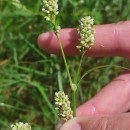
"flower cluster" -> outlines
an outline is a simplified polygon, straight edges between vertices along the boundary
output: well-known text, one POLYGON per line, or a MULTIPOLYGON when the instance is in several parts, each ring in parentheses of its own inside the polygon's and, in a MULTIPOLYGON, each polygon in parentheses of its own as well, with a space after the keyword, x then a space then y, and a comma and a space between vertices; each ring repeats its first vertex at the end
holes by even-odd
POLYGON ((89 17, 91 16, 88 16, 81 18, 79 22, 80 24, 78 29, 77 30, 80 37, 79 39, 80 43, 77 47, 81 52, 84 52, 89 49, 94 45, 94 23, 93 18, 89 17))
POLYGON ((80 0, 79 3, 82 4, 86 1, 84 0, 80 0))
POLYGON ((71 110, 70 103, 68 96, 69 95, 64 95, 66 94, 62 91, 58 91, 60 92, 56 92, 55 95, 55 103, 56 107, 54 108, 58 111, 57 112, 61 119, 66 120, 66 121, 73 118, 73 111, 71 110))
POLYGON ((19 122, 11 125, 12 130, 31 130, 31 126, 27 123, 23 124, 25 123, 19 122))
POLYGON ((20 0, 12 0, 12 4, 18 8, 22 9, 27 10, 25 6, 21 4, 20 0))
POLYGON ((55 31, 56 34, 58 34, 61 28, 61 26, 56 26, 55 31))
POLYGON ((58 0, 43 0, 43 4, 42 11, 44 12, 45 16, 44 16, 47 21, 51 21, 53 23, 55 20, 56 15, 59 13, 58 10, 58 0))

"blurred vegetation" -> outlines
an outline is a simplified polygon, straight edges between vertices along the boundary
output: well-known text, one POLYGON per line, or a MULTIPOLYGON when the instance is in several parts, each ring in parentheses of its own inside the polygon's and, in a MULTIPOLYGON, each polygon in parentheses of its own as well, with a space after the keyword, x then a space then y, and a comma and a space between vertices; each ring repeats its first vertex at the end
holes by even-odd
MULTIPOLYGON (((10 124, 17 121, 27 122, 31 124, 34 130, 50 130, 55 129, 55 126, 58 120, 58 118, 54 109, 54 104, 53 97, 55 92, 63 88, 70 93, 68 85, 68 81, 65 69, 61 57, 51 54, 47 54, 38 48, 37 42, 37 38, 40 33, 45 32, 49 30, 49 26, 43 18, 41 14, 41 4, 42 0, 21 0, 21 3, 26 6, 27 10, 17 8, 13 5, 11 0, 1 0, 0 3, 0 129, 4 130, 8 129, 10 124)), ((63 28, 68 27, 78 27, 78 20, 81 16, 90 15, 94 17, 96 24, 110 23, 119 21, 124 20, 130 19, 130 0, 64 0, 59 0, 59 4, 60 12, 58 19, 59 23, 63 28)), ((98 69, 94 71, 84 78, 82 85, 79 90, 79 98, 78 104, 82 104, 85 100, 90 98, 102 88, 106 84, 123 70, 115 67, 108 67, 103 69, 98 69)), ((108 58, 85 58, 83 65, 82 73, 94 67, 102 65, 110 64, 114 64, 123 66, 128 67, 130 64, 127 60, 117 57, 112 57, 108 58)), ((79 57, 68 57, 68 62, 72 64, 70 64, 70 68, 74 77, 76 68, 79 61, 79 57)))

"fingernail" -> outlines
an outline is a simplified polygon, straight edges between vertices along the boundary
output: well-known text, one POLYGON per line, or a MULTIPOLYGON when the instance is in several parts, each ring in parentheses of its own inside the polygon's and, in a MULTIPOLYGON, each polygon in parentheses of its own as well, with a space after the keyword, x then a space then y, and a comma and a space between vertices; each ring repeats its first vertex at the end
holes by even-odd
POLYGON ((38 42, 39 44, 43 43, 43 41, 47 40, 49 36, 49 33, 48 32, 40 34, 38 38, 38 42))
POLYGON ((49 37, 50 33, 51 32, 43 32, 45 33, 41 34, 42 37, 47 38, 49 37))
POLYGON ((61 119, 58 124, 56 130, 60 130, 60 129, 66 121, 61 119))
POLYGON ((59 130, 81 130, 81 126, 80 125, 77 121, 73 120, 72 120, 70 121, 69 121, 66 123, 61 127, 60 128, 59 130))

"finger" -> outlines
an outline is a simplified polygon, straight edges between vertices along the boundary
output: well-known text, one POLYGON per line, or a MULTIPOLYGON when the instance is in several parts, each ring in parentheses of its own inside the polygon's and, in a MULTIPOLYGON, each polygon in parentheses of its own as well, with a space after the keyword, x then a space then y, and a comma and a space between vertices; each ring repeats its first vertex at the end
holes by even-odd
POLYGON ((102 115, 117 114, 121 113, 126 112, 130 109, 130 72, 127 72, 120 75, 120 76, 115 79, 105 87, 95 96, 89 101, 78 107, 77 112, 77 116, 92 115, 98 115, 98 114, 102 115))
POLYGON ((66 121, 61 119, 58 124, 56 130, 60 130, 60 129, 66 121))
MULTIPOLYGON (((95 36, 95 41, 94 45, 87 53, 88 56, 121 56, 125 57, 130 58, 130 36, 130 21, 125 21, 127 22, 122 22, 113 24, 99 25, 95 26, 95 30, 96 32, 94 38, 95 36)), ((80 53, 76 47, 79 43, 78 39, 78 35, 76 29, 72 28, 73 29, 62 29, 60 32, 60 36, 64 50, 66 55, 75 55, 80 53)), ((40 35, 39 34, 38 41, 39 47, 40 47, 45 51, 51 53, 59 54, 60 52, 58 41, 55 34, 52 32, 48 32, 50 33, 44 33, 40 35)))
POLYGON ((130 114, 128 113, 129 114, 125 114, 114 116, 108 116, 102 117, 104 116, 99 116, 83 117, 78 117, 71 120, 65 123, 60 129, 61 130, 129 130, 130 128, 130 114))

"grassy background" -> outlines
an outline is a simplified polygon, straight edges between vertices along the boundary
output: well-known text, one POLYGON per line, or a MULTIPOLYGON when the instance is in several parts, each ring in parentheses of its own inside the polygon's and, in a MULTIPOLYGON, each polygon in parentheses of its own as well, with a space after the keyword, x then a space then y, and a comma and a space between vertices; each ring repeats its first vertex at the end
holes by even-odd
MULTIPOLYGON (((40 14, 41 12, 41 0, 21 0, 21 3, 26 6, 27 10, 19 9, 12 5, 11 0, 1 0, 0 3, 0 130, 4 130, 8 129, 10 124, 17 121, 27 122, 32 125, 33 130, 50 130, 54 129, 57 122, 58 118, 54 109, 54 93, 60 89, 64 88, 66 92, 70 93, 68 86, 68 81, 66 72, 61 57, 51 54, 47 54, 38 48, 37 43, 37 38, 40 33, 45 32, 49 30, 49 26, 40 14)), ((109 23, 130 19, 130 0, 84 0, 84 4, 80 1, 74 0, 59 0, 60 13, 58 18, 59 22, 62 27, 77 27, 80 16, 90 15, 94 17, 96 24, 109 23)), ((84 78, 82 85, 79 90, 79 98, 78 104, 82 104, 85 100, 90 98, 97 92, 107 83, 113 78, 119 74, 122 70, 118 68, 112 67, 107 67, 107 68, 94 71, 84 78)), ((94 67, 107 64, 114 64, 124 66, 126 67, 130 65, 130 63, 124 59, 117 57, 111 57, 109 58, 88 58, 84 60, 82 72, 94 67)), ((73 78, 74 77, 76 68, 78 63, 79 59, 78 57, 69 57, 68 59, 72 73, 73 78)))

